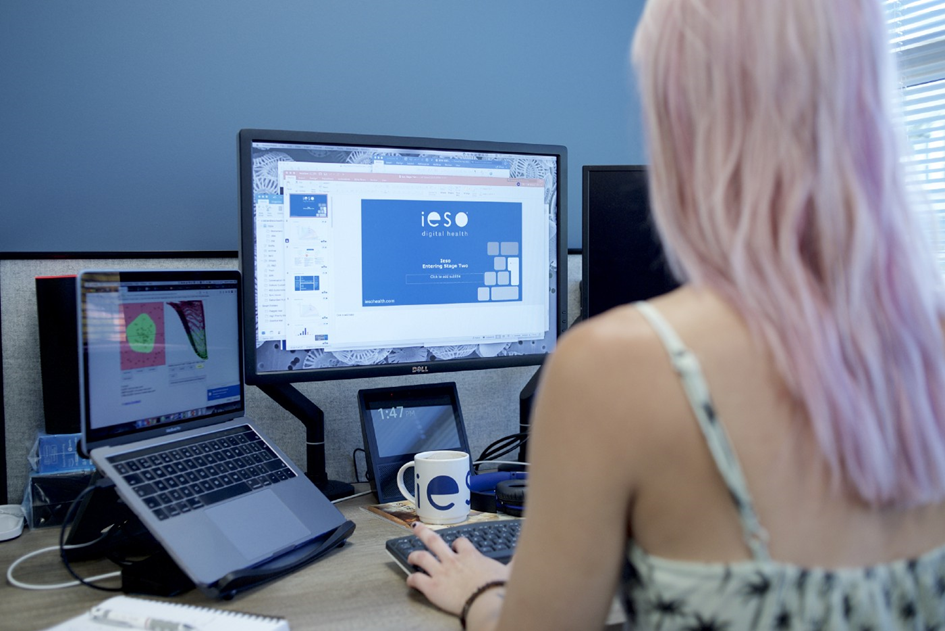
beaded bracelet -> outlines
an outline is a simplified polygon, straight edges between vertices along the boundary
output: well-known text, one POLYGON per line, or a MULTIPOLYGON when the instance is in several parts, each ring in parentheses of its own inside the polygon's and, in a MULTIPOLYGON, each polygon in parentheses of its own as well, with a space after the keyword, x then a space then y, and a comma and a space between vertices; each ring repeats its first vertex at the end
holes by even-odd
POLYGON ((460 621, 462 629, 466 630, 466 619, 470 609, 476 599, 490 589, 498 587, 504 587, 506 584, 506 580, 495 580, 486 583, 477 588, 469 597, 465 603, 460 617, 460 621))

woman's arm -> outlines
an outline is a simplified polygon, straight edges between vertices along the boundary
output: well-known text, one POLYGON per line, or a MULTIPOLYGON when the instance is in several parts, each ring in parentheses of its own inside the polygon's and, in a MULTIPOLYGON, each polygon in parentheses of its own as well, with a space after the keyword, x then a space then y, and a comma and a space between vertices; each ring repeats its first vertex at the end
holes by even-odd
MULTIPOLYGON (((627 360, 628 336, 613 337, 613 326, 605 323, 581 326, 564 337, 544 372, 534 415, 530 445, 531 463, 525 520, 511 571, 475 551, 470 543, 462 540, 452 550, 432 531, 420 528, 418 535, 440 560, 424 552, 411 554, 410 560, 429 574, 416 573, 407 582, 425 594, 435 605, 458 615, 469 595, 479 586, 510 574, 507 589, 494 589, 481 595, 469 612, 468 629, 504 628, 596 628, 604 625, 617 585, 625 551, 635 471, 635 454, 643 441, 631 440, 633 410, 647 409, 637 401, 633 409, 628 403, 646 395, 646 358, 634 351, 635 360, 627 360)), ((621 324, 637 322, 638 318, 624 314, 621 324)))

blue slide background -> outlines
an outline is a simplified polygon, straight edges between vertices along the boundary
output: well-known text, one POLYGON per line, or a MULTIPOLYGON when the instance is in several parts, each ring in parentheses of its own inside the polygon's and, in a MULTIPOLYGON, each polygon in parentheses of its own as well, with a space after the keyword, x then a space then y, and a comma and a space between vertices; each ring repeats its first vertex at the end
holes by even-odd
POLYGON ((327 195, 323 194, 290 194, 290 217, 302 217, 323 218, 327 218, 327 195))
MULTIPOLYGON (((522 207, 521 203, 499 202, 424 201, 398 200, 362 200, 362 297, 364 306, 380 306, 467 303, 478 302, 478 288, 483 285, 483 274, 494 269, 493 257, 488 255, 487 242, 522 242, 522 207), (422 218, 434 210, 442 217, 449 212, 454 220, 458 212, 465 212, 469 218, 468 224, 461 228, 454 224, 447 228, 442 220, 437 228, 422 225, 422 218), (468 268, 423 270, 423 264, 439 264, 441 259, 449 259, 454 263, 466 263, 468 268), (433 280, 430 275, 460 274, 463 278, 450 280, 433 280), (463 232, 467 236, 447 236, 463 232), (443 233, 443 236, 428 236, 432 233, 443 233)), ((525 254, 519 247, 519 257, 525 254)))

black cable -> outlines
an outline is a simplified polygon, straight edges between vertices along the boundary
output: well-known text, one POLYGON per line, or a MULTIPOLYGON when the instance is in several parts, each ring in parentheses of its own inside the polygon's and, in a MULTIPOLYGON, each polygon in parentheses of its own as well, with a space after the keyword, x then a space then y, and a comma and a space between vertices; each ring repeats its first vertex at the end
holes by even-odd
POLYGON ((497 460, 503 456, 507 454, 520 448, 527 440, 527 436, 519 441, 508 446, 509 447, 500 452, 492 455, 487 460, 497 460))
POLYGON ((503 442, 503 443, 496 445, 490 449, 483 452, 476 461, 480 462, 486 460, 494 460, 504 453, 507 453, 508 448, 515 449, 518 444, 517 442, 503 442))
POLYGON ((514 435, 505 436, 491 443, 483 449, 478 460, 491 459, 493 452, 498 450, 498 449, 506 447, 509 443, 518 439, 518 434, 512 434, 514 435))
POLYGON ((104 554, 106 558, 122 568, 130 567, 141 560, 150 556, 162 550, 159 544, 150 536, 151 544, 145 555, 143 550, 123 550, 121 544, 137 539, 140 547, 146 542, 140 537, 141 533, 126 532, 130 526, 140 526, 141 522, 134 517, 123 521, 110 528, 106 534, 107 539, 118 539, 117 544, 112 544, 104 554))
POLYGON ((354 466, 355 478, 355 483, 366 482, 370 482, 373 477, 370 470, 365 465, 365 480, 361 481, 358 471, 357 460, 356 455, 359 451, 365 454, 365 460, 366 458, 366 451, 362 448, 355 448, 352 454, 352 458, 354 466))
POLYGON ((60 556, 66 569, 71 576, 81 584, 97 590, 111 592, 120 592, 122 588, 115 588, 103 587, 87 581, 78 575, 71 567, 66 553, 65 542, 65 535, 69 524, 82 500, 89 493, 99 488, 107 487, 110 483, 104 477, 94 484, 85 488, 79 495, 67 510, 60 533, 59 542, 60 556))
POLYGON ((504 449, 506 454, 510 445, 513 449, 524 443, 528 437, 528 433, 517 433, 506 436, 495 441, 486 447, 480 456, 479 460, 488 460, 495 459, 499 451, 504 449))
MULTIPOLYGON (((481 453, 477 461, 495 460, 521 447, 528 440, 529 434, 526 432, 509 435, 501 438, 488 445, 481 453)), ((480 465, 476 464, 477 470, 480 465)))

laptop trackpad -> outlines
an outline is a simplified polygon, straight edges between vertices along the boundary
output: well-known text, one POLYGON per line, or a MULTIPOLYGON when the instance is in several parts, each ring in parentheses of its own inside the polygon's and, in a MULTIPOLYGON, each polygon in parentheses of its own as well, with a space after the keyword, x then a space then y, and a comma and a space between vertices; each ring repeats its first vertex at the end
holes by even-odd
POLYGON ((287 546, 309 535, 310 531, 272 491, 268 490, 251 495, 240 500, 208 508, 205 513, 231 543, 249 560, 254 561, 263 554, 267 556, 280 552, 287 546))

